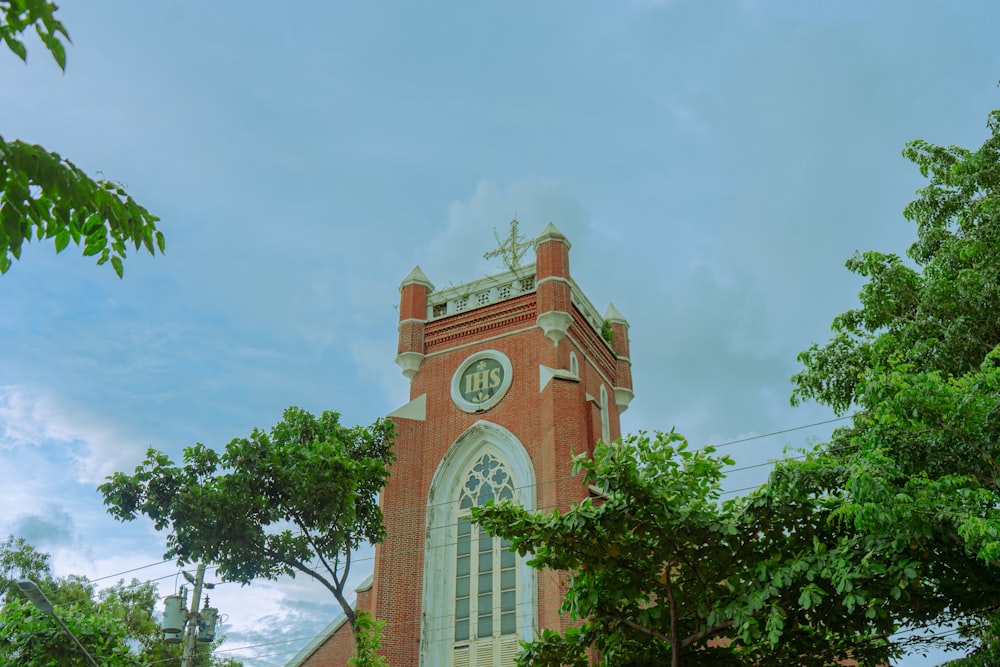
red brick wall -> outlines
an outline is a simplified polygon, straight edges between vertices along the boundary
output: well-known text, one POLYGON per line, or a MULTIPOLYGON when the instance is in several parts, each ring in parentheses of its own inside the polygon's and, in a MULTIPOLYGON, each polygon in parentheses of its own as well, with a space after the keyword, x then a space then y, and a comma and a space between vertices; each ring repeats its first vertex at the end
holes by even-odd
MULTIPOLYGON (((571 475, 572 456, 590 451, 601 434, 600 408, 586 397, 599 398, 602 383, 607 391, 611 438, 619 436, 618 416, 613 397, 617 366, 614 353, 568 300, 569 284, 552 280, 565 294, 557 304, 574 318, 568 335, 556 345, 536 326, 538 295, 531 293, 412 327, 405 323, 409 349, 421 350, 427 355, 411 383, 411 400, 426 394, 426 420, 397 419, 396 460, 381 499, 388 537, 376 550, 374 581, 370 594, 376 616, 388 623, 383 633, 383 653, 394 667, 418 667, 420 651, 426 512, 431 481, 445 453, 460 436, 481 419, 508 429, 525 446, 536 475, 535 507, 541 510, 564 509, 588 495, 579 478, 571 475), (467 357, 486 348, 501 351, 512 363, 512 384, 500 402, 484 412, 467 413, 457 407, 451 397, 452 376, 467 357), (539 366, 568 370, 571 350, 578 357, 579 379, 553 377, 540 393, 539 366), (417 336, 422 328, 423 340, 409 340, 411 332, 417 336)), ((564 575, 555 571, 538 573, 538 626, 563 629, 569 622, 558 614, 567 582, 564 575)), ((342 628, 305 663, 308 667, 343 665, 349 657, 350 628, 342 628)), ((543 268, 550 272, 569 271, 565 245, 553 242, 558 252, 550 253, 543 268)), ((405 304, 408 316, 418 304, 405 304)))
MULTIPOLYGON (((431 482, 441 460, 456 439, 478 421, 484 419, 508 429, 526 448, 535 470, 537 485, 536 505, 539 509, 564 508, 587 495, 579 479, 571 476, 571 456, 591 449, 601 430, 599 408, 585 399, 587 394, 598 398, 603 379, 615 371, 612 353, 584 319, 578 315, 570 335, 556 347, 535 325, 535 294, 530 294, 431 322, 425 326, 425 360, 411 383, 411 399, 427 394, 426 421, 398 419, 397 460, 382 499, 388 536, 376 553, 376 614, 387 621, 383 651, 394 667, 417 666, 419 653, 425 510, 431 482), (495 349, 506 355, 512 363, 512 384, 501 402, 483 413, 466 413, 453 403, 450 391, 453 374, 468 356, 485 349, 495 349), (539 393, 539 365, 568 369, 570 350, 577 352, 581 381, 553 378, 543 392, 539 393), (601 358, 594 360, 592 349, 602 345, 601 358)), ((542 627, 563 627, 558 612, 565 585, 559 573, 543 573, 539 578, 539 622, 542 627)), ((610 419, 615 436, 618 432, 616 408, 609 399, 610 419)), ((604 382, 609 396, 614 396, 610 382, 604 382)))
POLYGON ((400 320, 412 319, 425 320, 427 315, 427 294, 428 290, 425 285, 417 283, 411 283, 404 285, 401 289, 400 320))
POLYGON ((354 655, 354 646, 352 634, 349 625, 345 622, 337 630, 301 664, 311 667, 344 667, 354 655))

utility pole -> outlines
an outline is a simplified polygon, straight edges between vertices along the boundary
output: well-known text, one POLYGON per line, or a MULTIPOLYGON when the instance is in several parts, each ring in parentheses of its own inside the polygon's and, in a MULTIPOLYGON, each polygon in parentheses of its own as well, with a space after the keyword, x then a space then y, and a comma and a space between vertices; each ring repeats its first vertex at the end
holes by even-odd
POLYGON ((204 607, 201 606, 201 596, 203 588, 208 589, 215 588, 213 583, 204 583, 205 564, 198 564, 195 578, 185 571, 181 573, 194 587, 190 611, 187 607, 187 588, 182 586, 179 594, 169 595, 164 598, 164 613, 161 628, 165 635, 165 642, 172 644, 183 643, 181 667, 194 667, 197 642, 211 643, 215 638, 216 626, 218 618, 218 608, 210 607, 207 595, 204 601, 204 607))
POLYGON ((204 564, 200 562, 196 571, 191 611, 188 613, 182 660, 182 667, 194 667, 195 648, 200 626, 200 607, 205 568, 204 564))

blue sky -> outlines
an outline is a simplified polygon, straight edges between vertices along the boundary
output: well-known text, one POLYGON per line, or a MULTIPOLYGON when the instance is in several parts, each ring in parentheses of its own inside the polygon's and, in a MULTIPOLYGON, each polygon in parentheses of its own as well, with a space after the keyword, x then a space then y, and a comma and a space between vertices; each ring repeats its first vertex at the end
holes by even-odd
MULTIPOLYGON (((860 283, 842 267, 855 250, 904 251, 915 231, 900 215, 922 178, 899 153, 910 138, 975 147, 986 137, 985 114, 1000 105, 1000 53, 995 46, 1000 7, 993 1, 804 3, 797 0, 441 3, 293 3, 65 0, 60 12, 73 40, 64 74, 34 41, 26 64, 0 51, 0 135, 43 144, 88 171, 120 182, 161 220, 168 253, 127 258, 124 281, 70 247, 57 257, 50 243, 33 243, 0 282, 0 467, 0 538, 18 532, 54 555, 58 573, 101 577, 160 561, 164 540, 145 523, 119 524, 106 515, 95 487, 107 473, 134 468, 149 445, 175 454, 196 440, 215 447, 277 420, 286 405, 338 410, 347 423, 369 423, 408 400, 407 382, 394 363, 399 282, 417 263, 439 288, 477 278, 502 268, 481 258, 515 213, 531 236, 552 221, 572 240, 572 274, 600 311, 611 301, 630 320, 636 397, 623 420, 624 430, 676 428, 697 444, 727 442, 830 419, 828 410, 787 405, 797 352, 826 337, 832 316, 852 306, 860 283)), ((327 592, 301 581, 219 586, 213 600, 228 618, 229 648, 311 636, 336 613, 327 592)), ((827 424, 729 446, 740 467, 762 463, 830 432, 827 424)), ((284 664, 305 641, 235 651, 255 667, 284 664)), ((167 564, 135 572, 172 593, 176 571, 167 564)), ((763 481, 767 465, 733 473, 726 488, 740 488, 763 481)), ((901 665, 935 664, 912 656, 901 665)))

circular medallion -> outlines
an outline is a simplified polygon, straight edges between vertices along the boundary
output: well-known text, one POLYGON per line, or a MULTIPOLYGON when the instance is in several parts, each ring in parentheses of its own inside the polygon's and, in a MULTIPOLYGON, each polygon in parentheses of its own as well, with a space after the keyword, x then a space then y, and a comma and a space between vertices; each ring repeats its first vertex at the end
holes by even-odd
POLYGON ((451 393, 453 400, 458 407, 467 412, 479 412, 487 410, 497 404, 503 397, 510 385, 512 376, 512 369, 509 359, 501 352, 494 350, 484 350, 471 355, 461 364, 452 378, 451 393))

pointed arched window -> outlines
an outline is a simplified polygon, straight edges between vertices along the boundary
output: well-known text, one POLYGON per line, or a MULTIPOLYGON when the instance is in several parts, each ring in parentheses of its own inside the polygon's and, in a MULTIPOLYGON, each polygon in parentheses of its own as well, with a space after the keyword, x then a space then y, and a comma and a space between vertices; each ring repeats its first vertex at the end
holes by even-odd
POLYGON ((510 474, 498 458, 491 454, 484 454, 471 468, 461 489, 455 539, 455 584, 454 633, 455 665, 488 666, 507 664, 518 651, 516 611, 518 583, 515 554, 511 551, 509 542, 493 537, 469 520, 469 511, 474 506, 480 506, 491 500, 497 501, 514 499, 515 491, 510 474))
POLYGON ((493 501, 512 500, 532 510, 535 505, 535 476, 531 460, 522 444, 506 429, 481 420, 459 437, 442 460, 433 479, 427 505, 427 537, 425 554, 421 628, 421 667, 505 667, 513 663, 520 650, 518 641, 531 639, 537 630, 537 574, 511 550, 509 543, 493 537, 470 521, 471 508, 493 501))

